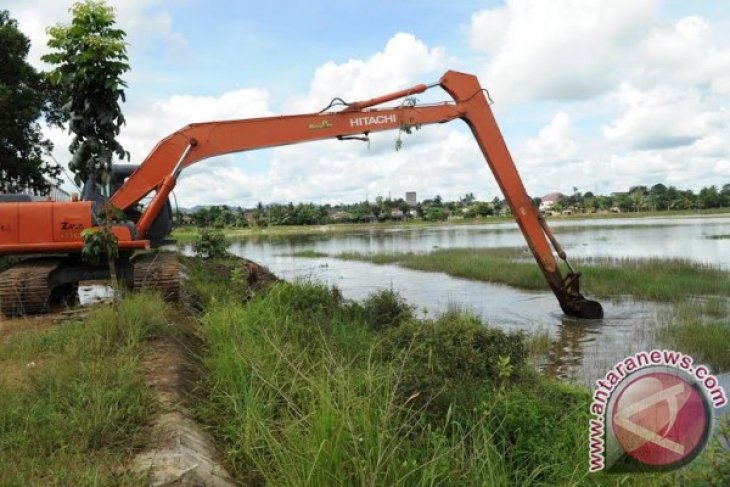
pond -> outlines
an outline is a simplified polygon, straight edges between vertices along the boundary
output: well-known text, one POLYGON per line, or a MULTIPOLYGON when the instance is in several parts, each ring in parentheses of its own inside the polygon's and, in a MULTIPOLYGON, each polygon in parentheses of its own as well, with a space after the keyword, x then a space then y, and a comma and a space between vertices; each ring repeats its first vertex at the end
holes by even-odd
MULTIPOLYGON (((563 315, 552 293, 527 291, 506 286, 451 277, 445 274, 410 270, 391 265, 379 265, 328 258, 296 258, 290 254, 303 250, 313 250, 333 255, 346 251, 371 252, 427 252, 437 248, 525 247, 524 239, 514 223, 481 225, 450 225, 361 230, 348 233, 258 237, 234 241, 229 250, 233 253, 260 263, 283 279, 309 279, 337 286, 346 298, 361 299, 378 289, 393 288, 403 295, 421 316, 433 316, 455 307, 477 313, 488 324, 510 330, 549 334, 552 341, 544 371, 585 384, 591 383, 620 359, 631 353, 658 345, 653 332, 671 312, 670 306, 630 299, 602 300, 606 316, 602 320, 580 321, 563 315)), ((647 257, 684 258, 730 269, 730 240, 710 237, 730 234, 730 215, 724 216, 677 218, 624 218, 575 220, 551 222, 559 240, 571 257, 647 257)))

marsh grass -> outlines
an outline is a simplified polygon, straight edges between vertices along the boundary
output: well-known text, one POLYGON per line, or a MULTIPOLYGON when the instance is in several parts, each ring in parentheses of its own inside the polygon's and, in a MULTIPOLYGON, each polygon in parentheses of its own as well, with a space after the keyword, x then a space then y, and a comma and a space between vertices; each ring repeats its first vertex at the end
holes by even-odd
MULTIPOLYGON (((327 286, 303 282, 277 283, 245 305, 222 287, 202 320, 207 397, 196 412, 212 430, 236 479, 244 484, 293 485, 403 485, 612 485, 627 478, 587 474, 587 427, 590 392, 538 376, 525 360, 527 351, 521 335, 510 335, 486 326, 476 317, 454 310, 435 320, 418 320, 411 314, 385 313, 381 310, 403 310, 401 299, 381 295, 360 303, 343 300, 340 294, 327 286), (373 316, 399 316, 389 326, 373 326, 373 316)), ((661 485, 658 477, 644 476, 638 485, 661 485)))
POLYGON ((726 298, 710 298, 705 300, 697 299, 689 300, 675 304, 672 311, 664 317, 660 336, 674 348, 688 354, 692 355, 696 362, 700 362, 710 366, 715 373, 730 371, 730 307, 726 298))
MULTIPOLYGON (((418 485, 431 484, 472 485, 485 482, 493 486, 559 478, 554 466, 525 465, 518 469, 504 453, 502 442, 507 438, 492 411, 497 407, 491 397, 474 398, 475 410, 459 412, 447 407, 437 416, 423 414, 438 394, 425 403, 416 400, 417 394, 402 387, 407 377, 415 377, 429 353, 410 354, 408 344, 395 354, 395 360, 383 360, 379 335, 374 332, 365 309, 353 303, 342 303, 324 286, 301 284, 276 284, 265 297, 244 306, 232 302, 211 310, 203 321, 211 350, 206 362, 211 374, 211 401, 203 414, 224 440, 236 473, 249 481, 260 481, 273 485, 418 485)), ((576 439, 584 436, 582 429, 574 428, 576 439)))
POLYGON ((526 337, 525 342, 529 357, 534 361, 538 361, 548 353, 553 346, 553 342, 548 331, 543 329, 544 330, 539 330, 532 333, 526 337))
POLYGON ((86 319, 41 332, 18 335, 0 347, 0 369, 4 370, 0 385, 0 451, 4 468, 0 469, 0 485, 116 485, 140 485, 143 479, 125 472, 126 464, 133 453, 146 443, 142 429, 155 406, 153 397, 145 384, 139 361, 146 339, 167 329, 166 304, 157 296, 144 294, 127 296, 115 306, 103 305, 94 308, 86 319))
POLYGON ((289 255, 293 257, 308 258, 325 258, 329 256, 329 254, 311 249, 307 249, 305 250, 297 251, 289 255))
MULTIPOLYGON (((693 295, 730 295, 730 273, 718 267, 682 259, 591 258, 574 260, 583 276, 582 283, 586 294, 604 297, 620 297, 629 295, 635 298, 659 301, 674 302, 693 295)), ((515 248, 482 249, 440 249, 427 254, 395 253, 367 254, 352 252, 337 254, 337 258, 348 260, 358 260, 379 264, 395 264, 412 269, 445 273, 457 277, 499 283, 530 290, 548 290, 546 281, 536 264, 524 258, 530 256, 523 250, 515 248)))

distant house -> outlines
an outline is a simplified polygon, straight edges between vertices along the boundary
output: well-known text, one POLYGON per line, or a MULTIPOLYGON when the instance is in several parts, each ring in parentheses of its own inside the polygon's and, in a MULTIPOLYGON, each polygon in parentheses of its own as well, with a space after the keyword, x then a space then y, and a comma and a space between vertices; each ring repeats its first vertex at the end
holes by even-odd
MULTIPOLYGON (((71 200, 71 194, 62 189, 56 185, 52 185, 48 195, 46 196, 40 196, 36 195, 33 191, 22 191, 13 194, 20 194, 28 196, 34 201, 57 201, 62 202, 71 200)), ((0 191, 0 194, 5 194, 4 192, 0 191)))
POLYGON ((54 185, 51 189, 49 196, 53 201, 71 201, 71 194, 67 192, 59 187, 54 185))
POLYGON ((549 212, 554 205, 562 198, 565 196, 561 193, 557 192, 553 192, 546 195, 542 197, 540 202, 539 209, 542 212, 549 212))
POLYGON ((331 219, 336 221, 349 220, 352 218, 352 214, 348 212, 342 211, 334 211, 329 214, 329 216, 331 219))
POLYGON ((248 211, 248 210, 244 212, 244 219, 249 225, 254 226, 255 224, 255 215, 253 211, 248 211))
POLYGON ((392 208, 390 212, 390 215, 392 219, 399 220, 404 218, 404 212, 398 208, 396 207, 397 208, 392 208))

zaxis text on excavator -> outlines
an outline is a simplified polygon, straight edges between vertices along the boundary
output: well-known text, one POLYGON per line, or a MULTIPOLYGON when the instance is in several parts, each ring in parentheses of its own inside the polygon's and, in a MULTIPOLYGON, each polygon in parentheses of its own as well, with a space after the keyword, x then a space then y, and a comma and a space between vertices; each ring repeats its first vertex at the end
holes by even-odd
POLYGON ((18 256, 20 261, 0 274, 0 311, 8 315, 43 312, 53 300, 75 293, 79 281, 108 278, 108 266, 92 266, 81 259, 83 245, 82 230, 101 225, 98 216, 107 202, 125 213, 127 222, 113 224, 112 230, 118 239, 119 255, 116 265, 118 278, 131 287, 151 286, 160 289, 174 299, 179 294, 179 271, 174 260, 139 251, 164 245, 172 227, 171 208, 168 198, 182 170, 204 159, 223 154, 325 139, 363 139, 373 132, 461 120, 469 126, 544 276, 565 314, 588 319, 602 318, 604 312, 599 302, 587 299, 580 293, 579 275, 567 262, 565 254, 527 193, 496 122, 482 87, 475 76, 449 70, 433 85, 423 84, 365 101, 350 103, 335 99, 344 109, 332 111, 332 105, 317 113, 190 124, 162 140, 139 166, 120 164, 112 166, 112 194, 107 200, 92 181, 86 182, 80 202, 33 202, 5 196, 6 201, 0 200, 0 256, 18 256), (379 105, 423 92, 440 85, 454 101, 427 105, 404 103, 399 106, 374 108, 379 105), (564 277, 553 254, 553 248, 570 269, 564 277), (139 202, 149 195, 152 200, 140 211, 139 202))

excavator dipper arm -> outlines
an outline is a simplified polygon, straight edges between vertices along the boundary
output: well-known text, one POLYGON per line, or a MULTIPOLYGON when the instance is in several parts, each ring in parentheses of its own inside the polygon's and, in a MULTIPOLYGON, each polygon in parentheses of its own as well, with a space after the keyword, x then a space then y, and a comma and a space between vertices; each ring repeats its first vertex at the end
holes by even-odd
MULTIPOLYGON (((603 310, 598 302, 585 299, 579 292, 579 274, 571 271, 564 278, 554 257, 550 242, 557 243, 527 194, 480 84, 475 76, 448 70, 437 83, 454 99, 453 103, 413 106, 407 103, 393 108, 370 108, 377 105, 425 91, 430 86, 422 85, 365 101, 349 104, 342 111, 192 124, 163 139, 111 199, 111 203, 122 210, 127 209, 155 190, 155 195, 137 223, 138 234, 143 239, 175 184, 177 176, 182 169, 207 158, 223 154, 332 138, 342 139, 380 131, 445 122, 460 118, 467 123, 488 163, 538 264, 566 314, 590 319, 603 317, 603 310)), ((558 247, 558 254, 564 259, 564 252, 558 247)))

